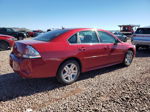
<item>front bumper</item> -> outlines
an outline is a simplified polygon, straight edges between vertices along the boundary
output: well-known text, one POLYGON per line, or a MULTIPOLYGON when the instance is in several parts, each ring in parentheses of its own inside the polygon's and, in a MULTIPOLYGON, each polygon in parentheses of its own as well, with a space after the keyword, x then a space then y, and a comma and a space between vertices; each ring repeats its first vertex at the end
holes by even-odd
POLYGON ((38 59, 28 59, 20 58, 14 55, 15 54, 10 54, 10 65, 14 71, 15 72, 21 76, 21 77, 28 78, 41 78, 52 77, 56 76, 57 71, 56 67, 57 68, 53 62, 49 61, 42 61, 44 60, 40 58, 38 59))

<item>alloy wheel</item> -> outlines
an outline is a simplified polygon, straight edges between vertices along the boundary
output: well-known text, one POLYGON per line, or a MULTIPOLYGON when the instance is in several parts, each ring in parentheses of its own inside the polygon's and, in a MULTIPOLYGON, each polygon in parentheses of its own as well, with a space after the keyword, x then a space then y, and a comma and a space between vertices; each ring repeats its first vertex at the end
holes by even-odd
POLYGON ((77 65, 73 63, 70 63, 65 66, 64 67, 61 72, 61 73, 63 80, 69 83, 74 81, 75 80, 76 80, 77 75, 78 77, 78 69, 77 65))
POLYGON ((128 51, 125 58, 125 63, 126 65, 130 65, 132 63, 133 57, 133 52, 132 51, 128 51))

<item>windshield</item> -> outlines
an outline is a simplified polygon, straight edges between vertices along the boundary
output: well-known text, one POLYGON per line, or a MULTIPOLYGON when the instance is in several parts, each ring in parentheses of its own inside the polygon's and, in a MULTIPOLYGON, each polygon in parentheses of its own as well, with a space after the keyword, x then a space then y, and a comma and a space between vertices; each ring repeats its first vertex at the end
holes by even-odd
POLYGON ((150 28, 138 28, 136 32, 134 33, 139 34, 150 34, 150 28))
POLYGON ((37 37, 34 38, 34 40, 45 41, 47 42, 62 34, 68 31, 69 30, 64 29, 62 30, 61 28, 60 30, 56 30, 48 32, 42 34, 37 36, 37 37))

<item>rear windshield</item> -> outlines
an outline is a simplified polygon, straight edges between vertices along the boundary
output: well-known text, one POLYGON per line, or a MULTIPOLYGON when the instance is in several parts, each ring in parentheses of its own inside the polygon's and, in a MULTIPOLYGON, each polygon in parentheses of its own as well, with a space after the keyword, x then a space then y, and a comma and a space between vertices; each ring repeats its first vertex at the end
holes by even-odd
POLYGON ((135 33, 138 34, 150 34, 150 28, 138 28, 135 33))
POLYGON ((67 29, 63 29, 63 31, 61 28, 60 30, 56 30, 47 32, 37 36, 37 37, 34 38, 34 40, 45 41, 47 42, 62 34, 68 31, 67 29))

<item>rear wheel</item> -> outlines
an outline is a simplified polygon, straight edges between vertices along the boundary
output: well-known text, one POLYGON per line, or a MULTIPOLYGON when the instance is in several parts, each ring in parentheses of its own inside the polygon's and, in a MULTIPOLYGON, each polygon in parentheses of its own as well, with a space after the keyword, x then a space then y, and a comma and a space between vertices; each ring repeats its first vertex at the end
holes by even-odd
POLYGON ((128 66, 132 63, 134 54, 132 50, 128 50, 125 56, 123 63, 123 65, 128 66))
POLYGON ((74 60, 69 60, 65 62, 64 62, 60 67, 57 74, 57 79, 60 83, 65 84, 70 84, 74 82, 78 79, 80 72, 80 67, 78 63, 79 62, 77 62, 74 60))
POLYGON ((8 50, 9 46, 9 44, 8 43, 4 41, 0 41, 0 50, 8 50))

